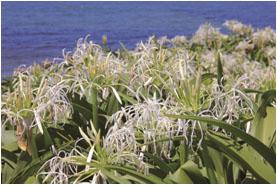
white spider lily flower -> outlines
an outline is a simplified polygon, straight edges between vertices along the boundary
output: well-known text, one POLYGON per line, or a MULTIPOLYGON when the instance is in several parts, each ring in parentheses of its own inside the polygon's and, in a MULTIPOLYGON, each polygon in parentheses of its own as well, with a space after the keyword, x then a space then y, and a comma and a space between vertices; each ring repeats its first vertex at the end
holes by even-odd
POLYGON ((273 62, 276 57, 276 48, 268 46, 269 47, 265 47, 264 50, 266 56, 271 60, 272 60, 272 61, 271 65, 274 66, 276 65, 273 63, 273 62))
POLYGON ((176 45, 181 45, 189 43, 188 42, 187 38, 184 36, 175 36, 175 37, 171 39, 172 43, 174 43, 176 45))
POLYGON ((237 50, 250 51, 254 49, 254 44, 250 44, 248 41, 242 40, 244 41, 239 42, 239 44, 237 45, 235 49, 237 50))
POLYGON ((266 28, 256 31, 258 32, 253 33, 252 37, 253 37, 252 39, 254 44, 261 48, 262 47, 270 43, 270 42, 275 43, 276 37, 275 31, 273 31, 270 27, 266 27, 266 28))
POLYGON ((253 106, 250 101, 246 94, 245 94, 241 91, 239 89, 245 77, 242 77, 238 79, 237 78, 235 83, 231 87, 231 89, 228 89, 228 87, 224 87, 224 89, 219 88, 217 84, 214 84, 214 88, 212 89, 211 96, 213 100, 214 105, 210 108, 210 110, 215 119, 226 119, 227 123, 231 124, 236 120, 238 119, 240 114, 243 113, 247 115, 249 115, 248 114, 253 116, 254 112, 253 111, 253 106), (250 103, 250 105, 246 104, 247 102, 250 103))
MULTIPOLYGON (((124 136, 125 132, 129 130, 134 135, 137 131, 141 132, 144 143, 153 143, 149 145, 156 152, 166 157, 170 157, 169 153, 172 147, 172 142, 170 139, 178 134, 183 135, 185 139, 187 132, 187 127, 191 126, 188 124, 177 125, 173 120, 165 116, 164 117, 162 112, 170 112, 167 108, 166 102, 159 102, 159 100, 149 99, 142 103, 141 103, 126 107, 111 116, 109 122, 113 122, 113 125, 107 134, 106 143, 114 143, 113 145, 116 151, 122 151, 121 147, 127 145, 121 142, 126 141, 124 136), (165 137, 170 140, 160 143, 156 143, 155 141, 160 139, 164 139, 165 137), (125 123, 122 123, 122 116, 126 120, 125 123)), ((134 139, 133 143, 136 143, 135 138, 134 139)), ((111 144, 108 146, 111 147, 111 144)))
POLYGON ((119 129, 114 130, 113 127, 108 131, 108 132, 103 142, 103 146, 108 153, 114 153, 118 155, 118 156, 122 155, 125 151, 131 151, 135 153, 136 153, 137 147, 137 145, 134 130, 133 132, 133 128, 125 127, 123 127, 119 129))
POLYGON ((163 36, 165 37, 160 37, 157 41, 158 44, 162 46, 171 41, 166 37, 168 36, 163 36))
POLYGON ((39 170, 38 172, 38 176, 45 176, 43 179, 44 184, 48 179, 52 179, 50 183, 53 184, 62 184, 67 183, 69 182, 69 178, 73 175, 69 175, 72 174, 77 173, 77 168, 70 165, 62 159, 68 156, 70 155, 64 151, 60 151, 57 155, 49 160, 45 163, 43 165, 39 170))
POLYGON ((237 34, 242 35, 249 34, 253 32, 253 28, 249 25, 245 25, 240 22, 233 20, 228 20, 230 21, 226 21, 223 25, 225 26, 234 33, 237 34))
POLYGON ((201 25, 198 29, 195 34, 191 39, 192 43, 196 43, 200 44, 205 45, 208 43, 212 42, 216 42, 216 43, 220 42, 221 38, 221 34, 219 30, 219 28, 214 28, 211 24, 207 23, 202 25, 201 25))

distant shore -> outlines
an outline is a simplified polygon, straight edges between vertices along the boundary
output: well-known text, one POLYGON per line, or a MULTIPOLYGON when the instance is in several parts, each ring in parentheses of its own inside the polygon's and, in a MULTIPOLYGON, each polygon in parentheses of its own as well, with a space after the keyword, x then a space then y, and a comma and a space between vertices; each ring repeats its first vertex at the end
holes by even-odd
POLYGON ((13 69, 23 64, 29 66, 35 62, 39 63, 48 58, 50 60, 56 57, 63 57, 62 50, 72 51, 78 38, 85 37, 88 33, 92 36, 89 38, 96 43, 101 44, 102 35, 107 35, 109 40, 107 45, 114 50, 120 48, 120 41, 130 50, 134 49, 140 41, 146 41, 150 35, 154 35, 158 38, 164 36, 172 38, 178 35, 193 35, 200 25, 206 22, 210 22, 215 27, 221 28, 221 32, 225 34, 225 30, 222 25, 225 20, 236 19, 247 25, 250 24, 255 28, 263 28, 269 26, 275 29, 276 20, 275 22, 276 9, 275 2, 220 2, 215 2, 4 2, 1 4, 2 12, 2 72, 3 77, 12 74, 13 69))

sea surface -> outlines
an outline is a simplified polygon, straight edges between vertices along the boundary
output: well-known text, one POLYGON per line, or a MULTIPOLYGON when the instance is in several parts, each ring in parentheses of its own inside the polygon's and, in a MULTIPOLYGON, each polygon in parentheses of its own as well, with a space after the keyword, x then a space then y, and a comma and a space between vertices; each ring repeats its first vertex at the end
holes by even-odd
POLYGON ((275 2, 1 2, 1 67, 2 77, 12 74, 13 69, 19 65, 24 64, 28 66, 35 62, 38 63, 47 58, 52 59, 56 57, 62 57, 62 51, 64 48, 68 51, 74 49, 77 40, 90 34, 90 39, 97 43, 101 42, 102 35, 108 35, 108 45, 114 49, 119 48, 119 42, 124 43, 129 49, 134 48, 139 41, 145 41, 150 35, 173 37, 176 35, 192 35, 202 23, 209 22, 218 27, 222 27, 222 32, 226 31, 222 26, 225 20, 235 19, 258 28, 269 26, 275 29, 276 20, 276 6, 275 2))

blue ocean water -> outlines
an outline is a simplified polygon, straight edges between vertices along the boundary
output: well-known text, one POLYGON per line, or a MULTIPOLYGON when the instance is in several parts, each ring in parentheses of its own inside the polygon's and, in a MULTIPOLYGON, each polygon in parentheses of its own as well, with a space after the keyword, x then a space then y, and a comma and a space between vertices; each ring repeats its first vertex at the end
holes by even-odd
POLYGON ((209 22, 216 26, 222 27, 222 23, 226 20, 235 19, 258 28, 269 26, 275 29, 276 17, 276 6, 275 2, 1 2, 2 53, 1 60, 1 68, 2 76, 10 75, 15 67, 22 64, 30 65, 35 62, 39 62, 46 58, 51 59, 62 56, 62 49, 71 50, 75 47, 76 42, 80 37, 84 37, 88 34, 91 35, 90 39, 99 43, 103 34, 108 35, 108 44, 114 49, 119 47, 119 42, 123 43, 129 48, 133 48, 138 41, 145 40, 152 35, 173 37, 176 35, 192 35, 202 23, 209 22))

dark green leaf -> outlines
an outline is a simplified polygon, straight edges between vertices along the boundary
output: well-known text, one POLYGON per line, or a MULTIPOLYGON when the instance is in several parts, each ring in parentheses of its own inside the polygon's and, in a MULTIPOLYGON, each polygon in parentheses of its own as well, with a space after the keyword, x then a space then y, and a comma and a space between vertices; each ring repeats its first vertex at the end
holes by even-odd
POLYGON ((105 169, 101 169, 101 172, 110 179, 115 182, 121 184, 130 184, 130 181, 127 180, 118 174, 117 175, 113 174, 116 172, 114 171, 109 171, 105 169))
POLYGON ((236 127, 226 123, 223 121, 213 119, 199 116, 189 115, 166 115, 169 117, 173 118, 177 118, 191 120, 197 120, 201 122, 205 122, 209 124, 217 126, 226 130, 227 131, 231 132, 233 135, 238 137, 242 139, 248 144, 256 150, 265 160, 269 162, 271 166, 275 169, 275 162, 276 158, 275 153, 266 146, 260 141, 252 136, 239 129, 236 127))
POLYGON ((110 169, 115 170, 121 173, 131 175, 129 176, 133 176, 140 179, 141 180, 151 184, 163 184, 164 182, 158 177, 151 174, 147 175, 142 174, 135 170, 130 169, 125 167, 122 167, 114 165, 110 165, 105 167, 108 169, 110 169))
POLYGON ((5 161, 13 168, 17 167, 16 166, 17 160, 17 156, 12 152, 6 150, 2 148, 1 151, 1 159, 5 161))
POLYGON ((231 139, 215 133, 216 132, 209 132, 208 134, 207 132, 208 140, 208 144, 209 146, 225 153, 226 157, 227 156, 239 164, 244 168, 248 170, 257 178, 263 183, 275 183, 275 177, 276 177, 274 169, 269 165, 262 160, 255 150, 247 145, 246 144, 242 145, 236 143, 231 139))
POLYGON ((221 59, 219 51, 217 54, 217 81, 219 86, 225 85, 223 83, 223 69, 221 59))
POLYGON ((206 168, 208 177, 209 177, 210 183, 214 184, 218 183, 215 173, 215 170, 212 162, 213 162, 211 158, 205 142, 205 140, 202 144, 203 151, 201 152, 203 160, 203 162, 206 168))
POLYGON ((144 152, 145 156, 152 160, 154 163, 154 164, 158 165, 161 170, 166 173, 169 173, 170 171, 172 172, 173 170, 170 166, 158 157, 155 156, 149 153, 145 152, 145 154, 144 152))

